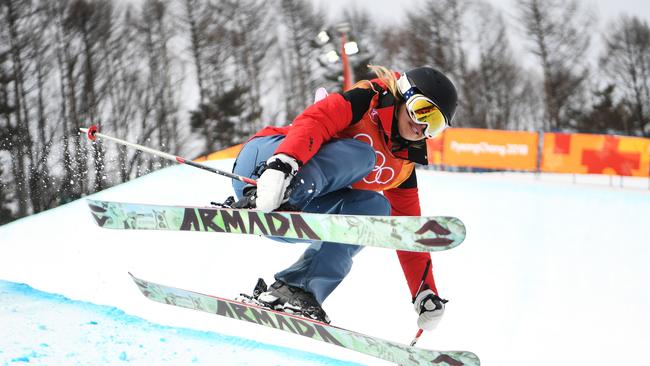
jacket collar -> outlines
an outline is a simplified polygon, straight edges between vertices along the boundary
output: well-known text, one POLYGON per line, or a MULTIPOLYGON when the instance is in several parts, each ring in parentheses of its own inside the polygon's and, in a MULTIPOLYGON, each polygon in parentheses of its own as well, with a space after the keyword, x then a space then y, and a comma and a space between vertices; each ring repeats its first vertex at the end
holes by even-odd
POLYGON ((370 115, 373 121, 380 123, 382 128, 386 135, 390 137, 392 130, 395 108, 398 101, 387 89, 381 82, 375 82, 374 83, 379 93, 376 97, 377 99, 375 106, 370 112, 370 115))

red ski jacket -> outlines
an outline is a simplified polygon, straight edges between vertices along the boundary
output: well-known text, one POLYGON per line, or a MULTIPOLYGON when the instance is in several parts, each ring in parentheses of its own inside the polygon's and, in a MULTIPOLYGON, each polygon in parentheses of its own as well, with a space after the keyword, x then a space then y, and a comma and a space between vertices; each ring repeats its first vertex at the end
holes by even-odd
MULTIPOLYGON (((376 167, 363 180, 353 184, 354 188, 382 191, 392 206, 392 216, 417 216, 421 215, 417 183, 413 162, 409 160, 413 155, 411 149, 400 149, 392 131, 396 108, 399 103, 379 79, 373 79, 367 87, 361 86, 342 93, 332 94, 310 106, 294 120, 291 125, 283 127, 266 127, 252 138, 280 134, 287 136, 274 152, 291 156, 305 165, 324 143, 335 138, 354 138, 370 144, 377 153, 376 167)), ((405 275, 411 293, 414 297, 420 285, 427 263, 430 259, 430 253, 397 251, 397 255, 405 275)), ((425 278, 425 285, 437 293, 432 271, 430 269, 425 278)), ((423 142, 413 150, 426 155, 426 144, 423 142)), ((421 163, 423 159, 414 159, 421 163)))

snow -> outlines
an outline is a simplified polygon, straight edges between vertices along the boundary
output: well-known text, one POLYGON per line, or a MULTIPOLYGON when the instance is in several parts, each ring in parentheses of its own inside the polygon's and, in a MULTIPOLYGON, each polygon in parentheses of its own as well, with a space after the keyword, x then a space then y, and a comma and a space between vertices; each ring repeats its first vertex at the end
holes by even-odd
MULTIPOLYGON (((624 186, 585 182, 573 183, 570 177, 490 173, 478 174, 423 171, 417 172, 424 215, 455 215, 464 221, 469 232, 466 241, 457 249, 433 254, 433 266, 440 295, 450 300, 439 328, 423 334, 417 346, 432 349, 456 349, 476 352, 484 365, 613 364, 638 364, 650 339, 649 245, 650 197, 647 180, 626 180, 624 186)), ((135 336, 130 340, 136 344, 152 324, 177 330, 180 335, 195 329, 210 336, 178 340, 183 346, 201 353, 230 336, 252 344, 239 359, 233 355, 224 364, 255 364, 265 347, 289 347, 303 354, 371 365, 382 364, 379 360, 320 342, 239 321, 154 303, 143 297, 128 276, 127 271, 146 280, 231 298, 244 291, 251 291, 259 276, 270 282, 274 273, 294 262, 306 245, 290 245, 252 236, 206 233, 103 230, 95 225, 83 199, 0 227, 0 280, 29 284, 37 290, 60 294, 74 300, 120 309, 126 316, 146 319, 130 322, 118 322, 113 326, 135 336)), ((417 332, 410 296, 394 251, 367 247, 357 256, 351 274, 323 305, 335 325, 407 344, 417 332)), ((182 165, 167 168, 91 196, 97 199, 146 203, 204 205, 211 201, 221 201, 233 192, 227 179, 182 165)), ((0 310, 0 352, 12 347, 7 340, 21 333, 21 344, 39 353, 38 330, 21 328, 19 324, 30 319, 49 320, 51 315, 47 306, 19 315, 0 310)), ((80 341, 79 357, 89 362, 98 349, 80 341)), ((138 358, 157 365, 161 360, 150 347, 138 358)), ((114 355, 120 345, 107 338, 102 349, 114 355)), ((293 352, 273 364, 300 364, 293 352)), ((208 163, 228 171, 233 160, 208 163)), ((179 352, 175 363, 187 364, 179 352)), ((126 359, 119 362, 134 362, 126 351, 126 359)), ((87 324, 82 316, 76 324, 87 324)))
POLYGON ((29 286, 0 281, 0 311, 11 315, 4 318, 3 327, 19 331, 1 340, 0 364, 21 363, 52 365, 87 365, 127 363, 131 365, 190 364, 204 364, 251 365, 262 359, 269 364, 296 365, 342 365, 343 363, 330 358, 293 350, 285 347, 270 347, 259 342, 207 332, 161 326, 127 314, 113 307, 93 305, 89 303, 70 300, 60 295, 53 295, 34 290, 29 286), (39 309, 35 317, 34 309, 39 309), (4 353, 6 361, 2 362, 4 353))

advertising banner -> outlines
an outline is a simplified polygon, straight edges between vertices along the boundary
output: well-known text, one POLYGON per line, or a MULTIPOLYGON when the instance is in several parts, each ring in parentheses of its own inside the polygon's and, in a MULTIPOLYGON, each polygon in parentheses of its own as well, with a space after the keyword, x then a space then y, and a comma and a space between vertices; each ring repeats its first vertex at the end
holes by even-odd
POLYGON ((650 139, 609 135, 546 133, 544 139, 541 168, 542 172, 563 173, 596 174, 648 177, 650 162, 650 139))
POLYGON ((210 160, 233 159, 237 157, 243 146, 243 144, 237 144, 239 145, 232 146, 225 149, 214 152, 206 156, 202 156, 194 160, 196 162, 202 162, 210 160))
MULTIPOLYGON (((644 138, 608 135, 551 133, 544 133, 542 150, 537 149, 540 134, 533 132, 460 128, 448 128, 438 137, 427 140, 427 156, 430 165, 437 165, 527 171, 538 171, 538 159, 541 172, 577 174, 597 174, 644 177, 650 177, 650 139, 644 138)), ((241 144, 195 159, 199 161, 235 158, 242 148, 241 144)))
POLYGON ((458 166, 497 169, 533 171, 537 170, 538 138, 538 133, 531 132, 458 128, 445 129, 442 157, 443 165, 458 166))

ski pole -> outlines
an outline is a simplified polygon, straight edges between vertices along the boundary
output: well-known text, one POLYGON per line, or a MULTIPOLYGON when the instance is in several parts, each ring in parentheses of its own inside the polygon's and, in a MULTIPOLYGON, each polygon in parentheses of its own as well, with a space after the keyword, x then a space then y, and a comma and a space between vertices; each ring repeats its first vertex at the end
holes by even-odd
POLYGON ((411 347, 415 346, 415 345, 419 339, 423 332, 423 329, 421 328, 420 327, 410 344, 411 347))
MULTIPOLYGON (((428 273, 431 264, 431 260, 429 259, 425 267, 420 285, 415 293, 416 294, 412 299, 412 303, 415 303, 415 298, 416 300, 417 295, 425 284, 426 276, 428 273)), ((423 328, 419 328, 415 336, 411 342, 410 345, 411 347, 415 345, 419 339, 423 332, 423 328)))
POLYGON ((120 144, 131 147, 144 152, 152 154, 159 157, 174 161, 181 164, 185 164, 193 167, 198 168, 214 173, 249 184, 256 185, 256 181, 250 178, 231 173, 214 168, 180 157, 137 144, 126 141, 100 133, 98 132, 98 128, 95 124, 87 128, 80 128, 80 131, 86 134, 91 141, 95 141, 97 137, 113 141, 120 144))

